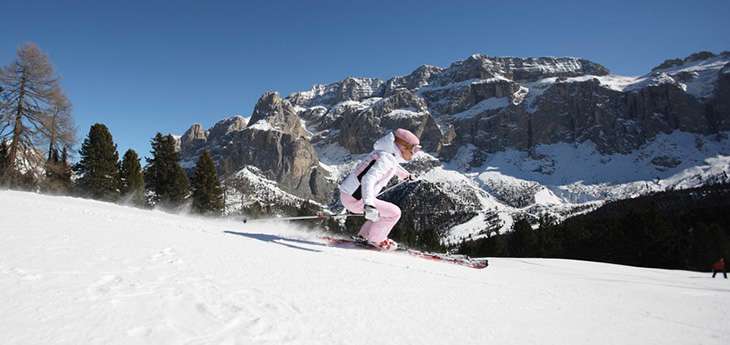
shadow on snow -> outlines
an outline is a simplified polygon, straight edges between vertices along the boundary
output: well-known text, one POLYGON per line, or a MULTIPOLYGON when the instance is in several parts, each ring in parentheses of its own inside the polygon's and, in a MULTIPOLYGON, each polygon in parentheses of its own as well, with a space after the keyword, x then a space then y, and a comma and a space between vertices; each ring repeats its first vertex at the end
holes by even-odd
POLYGON ((269 234, 253 233, 238 232, 230 231, 224 231, 224 233, 228 234, 241 236, 265 242, 272 243, 284 246, 291 248, 298 249, 311 252, 321 252, 321 250, 318 250, 294 245, 286 242, 326 247, 326 245, 322 243, 304 240, 294 239, 287 238, 269 234))

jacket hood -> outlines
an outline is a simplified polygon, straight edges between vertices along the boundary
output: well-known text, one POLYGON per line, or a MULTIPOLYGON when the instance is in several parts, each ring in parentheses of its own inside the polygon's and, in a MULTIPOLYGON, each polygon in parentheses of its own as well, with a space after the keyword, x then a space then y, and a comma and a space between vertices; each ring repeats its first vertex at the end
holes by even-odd
POLYGON ((390 153, 394 155, 398 163, 405 163, 406 161, 402 156, 400 151, 395 143, 395 137, 393 132, 389 132, 389 133, 376 141, 373 146, 373 149, 377 151, 384 151, 390 153))

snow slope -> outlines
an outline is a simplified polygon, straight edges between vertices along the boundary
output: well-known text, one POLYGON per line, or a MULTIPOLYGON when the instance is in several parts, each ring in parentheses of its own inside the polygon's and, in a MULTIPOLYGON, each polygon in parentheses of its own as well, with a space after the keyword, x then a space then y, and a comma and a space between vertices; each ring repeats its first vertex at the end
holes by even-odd
POLYGON ((589 344, 726 344, 730 334, 730 280, 712 279, 708 273, 649 269, 580 261, 536 259, 491 259, 489 268, 477 270, 390 253, 327 247, 317 241, 317 235, 282 224, 240 224, 234 221, 207 220, 66 197, 53 197, 21 192, 0 191, 0 314, 0 338, 3 344, 589 344))
POLYGON ((722 132, 718 135, 703 135, 677 131, 668 134, 660 134, 641 148, 628 154, 601 155, 590 141, 579 144, 560 143, 549 145, 538 145, 535 150, 539 158, 531 158, 527 152, 511 149, 489 155, 479 168, 464 168, 474 153, 475 147, 464 147, 453 161, 447 164, 448 168, 456 170, 469 170, 490 194, 503 196, 510 193, 523 197, 543 188, 550 189, 549 202, 554 203, 559 202, 576 203, 631 198, 645 193, 675 188, 690 188, 699 186, 714 177, 723 179, 730 171, 730 132, 722 132), (656 163, 660 159, 671 161, 673 166, 661 166, 656 163))

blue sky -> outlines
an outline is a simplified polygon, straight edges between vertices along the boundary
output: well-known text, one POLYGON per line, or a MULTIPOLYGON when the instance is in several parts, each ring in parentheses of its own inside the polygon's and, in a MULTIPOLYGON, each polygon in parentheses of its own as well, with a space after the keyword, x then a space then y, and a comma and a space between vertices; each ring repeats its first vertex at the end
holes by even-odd
POLYGON ((0 29, 0 65, 12 62, 17 47, 28 40, 37 43, 50 57, 73 104, 80 140, 85 137, 91 124, 101 122, 110 128, 121 153, 132 147, 142 156, 149 155, 149 141, 157 131, 181 134, 193 123, 202 123, 206 128, 224 117, 235 114, 249 115, 261 93, 272 89, 286 95, 318 83, 328 83, 352 76, 387 78, 408 73, 423 63, 442 66, 476 53, 517 56, 579 56, 602 64, 616 74, 641 75, 667 58, 684 57, 701 49, 717 52, 730 49, 730 1, 518 1, 242 1, 16 1, 0 0, 3 16, 0 29))

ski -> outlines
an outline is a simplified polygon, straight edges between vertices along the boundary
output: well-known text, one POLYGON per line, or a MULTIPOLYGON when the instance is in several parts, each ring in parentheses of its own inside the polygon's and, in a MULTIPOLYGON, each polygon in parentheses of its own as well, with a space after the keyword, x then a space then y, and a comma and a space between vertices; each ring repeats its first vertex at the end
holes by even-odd
MULTIPOLYGON (((424 251, 406 248, 399 245, 397 249, 393 250, 394 253, 402 253, 416 257, 429 260, 449 263, 477 269, 482 269, 488 267, 488 260, 481 258, 471 258, 465 255, 438 253, 424 251)), ((348 247, 387 252, 371 245, 367 242, 363 240, 355 238, 348 239, 326 236, 321 238, 330 245, 337 247, 348 247)))

